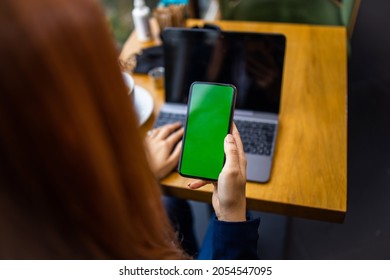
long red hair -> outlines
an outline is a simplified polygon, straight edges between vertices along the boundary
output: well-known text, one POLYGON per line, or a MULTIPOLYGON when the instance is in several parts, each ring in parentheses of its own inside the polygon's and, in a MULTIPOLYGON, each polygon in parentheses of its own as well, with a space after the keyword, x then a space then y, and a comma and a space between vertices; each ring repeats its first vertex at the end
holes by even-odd
POLYGON ((102 9, 95 0, 1 0, 0 5, 0 218, 0 258, 13 259, 49 258, 62 259, 75 258, 148 259, 178 259, 187 257, 179 247, 160 200, 161 192, 148 166, 134 111, 129 100, 117 61, 117 52, 102 9))

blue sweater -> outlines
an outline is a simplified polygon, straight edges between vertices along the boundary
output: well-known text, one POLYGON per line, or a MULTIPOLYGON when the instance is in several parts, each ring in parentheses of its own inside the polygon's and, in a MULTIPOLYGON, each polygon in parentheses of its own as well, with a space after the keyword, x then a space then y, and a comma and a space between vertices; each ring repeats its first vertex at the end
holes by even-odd
POLYGON ((202 246, 197 259, 204 260, 211 260, 213 259, 224 260, 232 259, 230 260, 241 259, 259 259, 257 252, 257 242, 259 237, 258 233, 258 229, 260 222, 260 218, 254 219, 247 218, 247 222, 227 222, 219 221, 215 216, 210 223, 202 246))

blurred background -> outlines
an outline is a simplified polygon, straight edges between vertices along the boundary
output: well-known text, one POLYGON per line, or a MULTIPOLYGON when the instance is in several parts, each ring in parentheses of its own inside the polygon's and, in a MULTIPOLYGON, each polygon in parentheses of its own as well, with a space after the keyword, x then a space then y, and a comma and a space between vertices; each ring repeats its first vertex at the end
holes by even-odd
MULTIPOLYGON (((133 8, 133 4, 134 0, 101 0, 102 3, 105 9, 107 18, 111 26, 114 37, 119 47, 121 47, 124 43, 132 31, 134 27, 132 19, 131 12, 133 8)), ((210 7, 213 0, 198 0, 200 16, 203 18, 210 7)), ((152 13, 153 9, 157 7, 161 0, 145 0, 145 4, 149 7, 152 13)))
MULTIPOLYGON (((354 30, 350 42, 351 51, 348 58, 348 211, 343 224, 328 223, 266 213, 254 212, 253 214, 262 218, 260 229, 259 255, 263 259, 390 259, 390 50, 390 37, 387 32, 390 27, 390 0, 362 0, 356 19, 354 30)), ((131 0, 102 0, 110 24, 119 47, 123 44, 133 29, 131 14, 133 4, 131 0)), ((209 208, 207 204, 191 201, 195 216, 195 221, 198 239, 202 240, 208 222, 209 208)), ((214 0, 199 0, 200 18, 217 15, 214 0)), ((146 4, 152 9, 157 5, 158 0, 146 0, 146 4)))

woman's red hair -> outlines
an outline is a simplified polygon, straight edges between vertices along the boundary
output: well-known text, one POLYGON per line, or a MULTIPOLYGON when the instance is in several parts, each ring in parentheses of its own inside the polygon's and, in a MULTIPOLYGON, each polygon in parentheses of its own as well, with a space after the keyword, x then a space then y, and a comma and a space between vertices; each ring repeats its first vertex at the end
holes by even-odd
POLYGON ((101 7, 93 0, 1 0, 0 5, 0 238, 0 258, 13 259, 50 258, 61 259, 78 258, 141 259, 178 259, 187 257, 178 246, 160 199, 161 191, 148 166, 134 111, 130 103, 117 61, 117 53, 101 7))

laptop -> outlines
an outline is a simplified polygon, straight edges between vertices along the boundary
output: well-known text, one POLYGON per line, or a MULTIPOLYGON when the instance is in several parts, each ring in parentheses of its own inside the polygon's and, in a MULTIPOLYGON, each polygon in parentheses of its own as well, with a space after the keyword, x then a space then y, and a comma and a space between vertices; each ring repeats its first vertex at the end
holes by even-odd
POLYGON ((283 34, 240 32, 228 32, 215 29, 189 28, 167 28, 162 32, 164 55, 165 77, 165 93, 166 99, 154 126, 156 127, 169 123, 180 121, 185 125, 186 120, 187 104, 190 85, 195 81, 217 82, 236 85, 238 91, 234 116, 234 121, 240 133, 247 159, 247 180, 262 183, 267 182, 270 178, 278 126, 278 117, 281 97, 286 40, 283 34))

